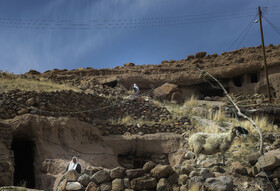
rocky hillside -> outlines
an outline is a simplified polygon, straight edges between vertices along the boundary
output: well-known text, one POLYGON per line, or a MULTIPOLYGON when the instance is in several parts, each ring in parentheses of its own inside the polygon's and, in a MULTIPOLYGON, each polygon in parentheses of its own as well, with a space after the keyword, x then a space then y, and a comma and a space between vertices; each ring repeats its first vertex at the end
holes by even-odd
MULTIPOLYGON (((13 86, 0 83, 0 158, 0 186, 24 186, 46 190, 114 191, 153 190, 161 191, 168 190, 180 191, 191 190, 206 190, 229 191, 246 190, 251 191, 280 189, 280 129, 276 122, 279 111, 279 104, 275 98, 274 103, 268 104, 264 94, 244 95, 230 94, 245 114, 250 115, 263 132, 264 144, 264 156, 257 155, 260 148, 259 136, 255 128, 245 120, 237 121, 234 110, 223 96, 207 96, 200 100, 192 99, 185 101, 182 97, 183 87, 194 88, 197 84, 205 83, 203 76, 195 67, 203 68, 221 80, 226 79, 223 83, 236 76, 259 71, 262 67, 261 47, 242 49, 227 53, 208 55, 203 51, 178 61, 173 60, 165 61, 158 65, 146 65, 141 66, 130 63, 111 69, 99 69, 53 70, 42 73, 32 70, 28 73, 10 78, 9 75, 1 73, 0 79, 16 81, 13 86), (223 133, 229 131, 232 126, 241 126, 249 131, 248 137, 237 137, 226 154, 226 166, 221 165, 220 155, 200 155, 198 159, 199 164, 194 164, 193 153, 189 152, 188 139, 194 132, 223 133), (65 168, 73 156, 78 156, 82 169, 82 173, 68 172, 65 176, 65 168), (130 89, 133 82, 138 84, 143 94, 135 96, 130 89), (40 83, 46 80, 49 82, 39 91, 34 91, 34 82, 40 83), (22 80, 33 80, 30 87, 22 87, 18 82, 22 80), (21 162, 31 167, 22 173, 21 162), (51 86, 53 81, 58 86, 51 86)), ((279 66, 280 62, 280 45, 270 45, 266 48, 269 67, 279 66)), ((273 87, 278 87, 278 80, 273 80, 273 87)), ((0 190, 15 189, 18 187, 5 187, 0 190)), ((270 79, 279 79, 273 75, 270 79)), ((257 86, 262 89, 262 82, 257 86)), ((201 89, 208 88, 204 84, 201 89)), ((256 80, 254 75, 251 80, 256 80)), ((273 73, 278 74, 276 69, 273 73)))
MULTIPOLYGON (((150 89, 152 84, 155 88, 156 87, 165 83, 171 80, 175 84, 179 86, 186 86, 199 84, 205 82, 200 72, 194 67, 198 67, 206 70, 218 78, 222 79, 231 78, 247 73, 253 73, 260 70, 263 64, 262 50, 261 45, 257 47, 244 48, 230 52, 224 52, 220 55, 216 54, 209 55, 205 52, 199 52, 194 55, 189 55, 186 59, 178 60, 162 61, 162 63, 157 65, 136 65, 132 63, 125 64, 124 66, 119 66, 113 69, 112 68, 104 69, 83 68, 69 71, 56 69, 51 71, 47 71, 41 74, 35 71, 30 71, 24 75, 29 75, 51 79, 57 82, 61 82, 83 87, 84 88, 91 88, 94 84, 112 82, 116 80, 127 88, 130 88, 135 81, 139 85, 140 89, 150 89)), ((276 46, 272 44, 266 47, 266 53, 268 66, 280 65, 280 45, 276 46)))

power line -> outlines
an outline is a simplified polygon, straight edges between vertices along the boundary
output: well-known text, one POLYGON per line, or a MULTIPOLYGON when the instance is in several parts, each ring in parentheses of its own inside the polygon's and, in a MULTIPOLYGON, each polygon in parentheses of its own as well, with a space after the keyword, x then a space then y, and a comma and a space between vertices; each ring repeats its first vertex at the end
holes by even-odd
POLYGON ((246 36, 253 25, 255 20, 257 16, 256 14, 255 17, 251 20, 250 21, 243 31, 242 31, 235 41, 226 49, 226 52, 228 52, 234 45, 235 44, 240 40, 238 39, 241 39, 237 47, 239 47, 239 46, 246 36), (242 36, 244 34, 246 35, 244 35, 242 39, 242 36))
MULTIPOLYGON (((203 14, 191 15, 186 15, 166 17, 152 17, 144 18, 112 19, 92 19, 85 21, 73 21, 65 19, 40 19, 18 18, 14 18, 0 17, 0 28, 3 29, 58 29, 66 30, 73 29, 82 29, 86 30, 93 29, 140 29, 161 27, 168 26, 175 26, 192 24, 216 22, 221 21, 234 19, 243 18, 255 15, 255 9, 246 9, 242 10, 234 10, 225 12, 207 13, 203 14)), ((277 6, 269 12, 274 13, 278 11, 277 6)))
POLYGON ((278 28, 265 17, 263 15, 263 17, 268 23, 268 25, 269 23, 271 27, 276 31, 279 36, 280 36, 280 29, 278 28))

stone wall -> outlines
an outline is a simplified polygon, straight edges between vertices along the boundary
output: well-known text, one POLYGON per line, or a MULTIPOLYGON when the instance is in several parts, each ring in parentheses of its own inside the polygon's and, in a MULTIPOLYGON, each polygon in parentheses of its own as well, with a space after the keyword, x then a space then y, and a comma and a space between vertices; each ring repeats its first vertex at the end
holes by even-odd
POLYGON ((95 122, 96 119, 101 120, 114 119, 122 118, 123 116, 130 115, 132 118, 146 120, 153 120, 158 121, 161 119, 166 119, 170 117, 166 108, 162 108, 145 99, 127 100, 119 98, 109 98, 101 95, 101 96, 71 91, 51 92, 44 92, 40 93, 36 92, 30 92, 14 91, 1 95, 0 108, 0 119, 8 119, 13 118, 18 115, 21 115, 26 113, 37 114, 45 116, 65 116, 74 117, 87 122, 95 122))

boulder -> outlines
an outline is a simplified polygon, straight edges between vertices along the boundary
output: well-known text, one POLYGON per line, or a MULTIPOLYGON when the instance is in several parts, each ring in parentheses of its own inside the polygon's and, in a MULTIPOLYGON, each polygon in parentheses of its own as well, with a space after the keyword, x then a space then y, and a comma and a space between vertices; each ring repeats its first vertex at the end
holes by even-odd
POLYGON ((117 167, 115 168, 110 170, 110 176, 112 180, 115 179, 119 178, 123 178, 125 175, 125 169, 122 167, 117 167))
POLYGON ((114 179, 112 182, 112 190, 115 191, 120 191, 124 190, 124 180, 122 179, 114 179))
POLYGON ((67 172, 65 176, 65 179, 69 182, 76 182, 78 179, 80 175, 74 170, 71 170, 67 172))
POLYGON ((159 191, 166 191, 167 185, 167 179, 166 178, 162 178, 158 181, 156 190, 159 191))
POLYGON ((152 177, 154 177, 158 179, 163 178, 167 178, 173 171, 172 167, 169 165, 157 165, 156 167, 152 169, 150 173, 152 177))
POLYGON ((68 191, 79 191, 84 190, 84 187, 78 182, 67 182, 66 189, 68 191))
POLYGON ((248 175, 247 169, 239 162, 237 161, 238 162, 233 162, 230 168, 230 171, 233 172, 237 173, 238 174, 244 175, 248 175))
POLYGON ((210 178, 206 179, 204 186, 210 191, 233 191, 233 181, 230 177, 226 176, 221 176, 217 178, 210 178))
POLYGON ((111 182, 107 182, 109 183, 104 183, 100 185, 100 191, 112 191, 112 186, 111 182))
POLYGON ((81 175, 78 179, 78 182, 82 184, 82 185, 86 187, 89 183, 90 182, 91 182, 90 176, 86 174, 81 175))
POLYGON ((144 176, 145 173, 143 169, 128 169, 127 171, 126 169, 126 174, 129 179, 133 179, 139 177, 144 176))
POLYGON ((150 161, 149 161, 145 163, 143 167, 143 170, 146 172, 150 172, 150 170, 152 170, 156 165, 154 162, 150 161))
POLYGON ((276 167, 280 166, 280 162, 279 158, 275 157, 277 156, 271 155, 264 155, 259 158, 259 162, 255 165, 257 167, 258 171, 258 172, 262 171, 262 168, 260 167, 262 166, 265 171, 271 171, 275 169, 276 167), (259 165, 261 164, 261 166, 259 165))
POLYGON ((136 178, 131 181, 131 188, 135 190, 151 190, 156 188, 157 184, 157 183, 156 179, 151 177, 145 176, 143 177, 136 178))
POLYGON ((177 85, 172 84, 168 83, 165 83, 165 84, 159 87, 154 90, 154 98, 161 100, 169 100, 170 102, 172 94, 175 92, 180 92, 180 90, 177 85))
POLYGON ((87 186, 85 190, 86 191, 98 191, 97 185, 93 182, 90 182, 87 186))
POLYGON ((132 67, 136 65, 133 63, 126 63, 125 62, 124 67, 132 67))
POLYGON ((202 58, 206 56, 207 52, 198 52, 195 54, 195 58, 202 58))
POLYGON ((110 177, 109 173, 105 170, 102 170, 97 172, 91 177, 91 181, 92 181, 98 184, 110 181, 110 177))
POLYGON ((183 102, 182 93, 178 92, 174 92, 171 96, 171 102, 180 103, 182 103, 183 102))

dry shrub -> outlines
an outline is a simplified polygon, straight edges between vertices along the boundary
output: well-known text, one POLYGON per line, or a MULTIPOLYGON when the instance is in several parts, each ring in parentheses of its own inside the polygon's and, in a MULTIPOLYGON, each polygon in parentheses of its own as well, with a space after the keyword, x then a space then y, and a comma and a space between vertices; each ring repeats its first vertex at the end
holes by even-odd
POLYGON ((221 107, 219 107, 219 110, 214 112, 212 109, 209 113, 208 119, 221 122, 222 121, 227 121, 228 119, 224 114, 221 107))
MULTIPOLYGON (((278 126, 274 126, 272 120, 265 116, 255 116, 257 117, 253 117, 252 119, 257 125, 261 130, 263 132, 272 132, 279 131, 277 127, 278 126)), ((251 133, 258 133, 257 129, 247 120, 244 120, 239 123, 236 120, 235 125, 239 125, 243 127, 249 131, 251 133)))
POLYGON ((193 95, 192 94, 191 98, 186 100, 184 104, 184 106, 190 106, 188 107, 192 106, 195 107, 199 105, 199 102, 197 98, 193 95))

